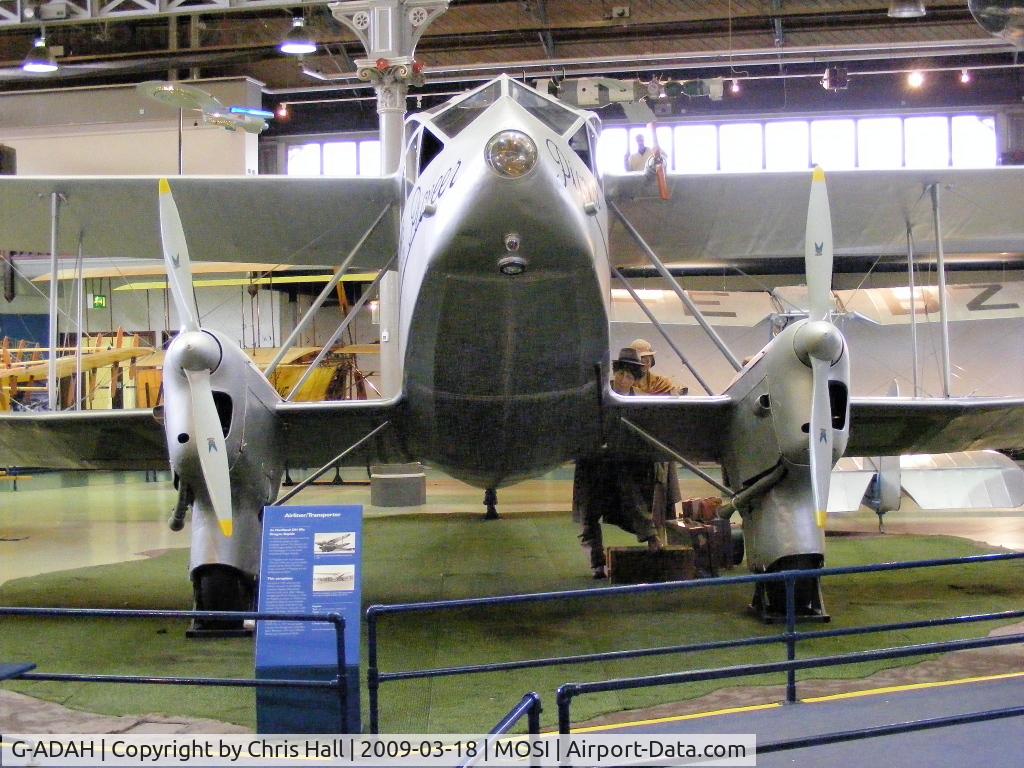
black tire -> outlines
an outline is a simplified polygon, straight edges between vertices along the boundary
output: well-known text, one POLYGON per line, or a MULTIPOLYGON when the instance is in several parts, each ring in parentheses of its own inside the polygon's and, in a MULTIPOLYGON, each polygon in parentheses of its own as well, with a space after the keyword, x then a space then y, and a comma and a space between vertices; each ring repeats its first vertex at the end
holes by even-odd
MULTIPOLYGON (((230 566, 219 564, 198 567, 192 574, 195 609, 203 611, 250 611, 254 609, 253 602, 254 590, 252 580, 242 572, 230 566)), ((202 630, 233 630, 242 629, 242 621, 234 621, 202 620, 196 619, 194 628, 202 630)))
POLYGON ((741 564, 745 555, 745 549, 743 533, 741 528, 733 528, 731 531, 732 547, 731 551, 732 559, 732 565, 737 566, 741 564))

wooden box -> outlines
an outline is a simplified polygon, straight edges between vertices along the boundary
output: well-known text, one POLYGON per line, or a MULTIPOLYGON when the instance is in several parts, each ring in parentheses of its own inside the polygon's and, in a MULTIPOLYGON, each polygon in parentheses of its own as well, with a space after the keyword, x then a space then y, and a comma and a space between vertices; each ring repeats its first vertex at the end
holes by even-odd
POLYGON ((692 547, 675 545, 668 545, 658 552, 650 552, 646 546, 628 547, 611 547, 606 550, 609 579, 614 584, 635 584, 694 579, 696 575, 695 559, 692 547))

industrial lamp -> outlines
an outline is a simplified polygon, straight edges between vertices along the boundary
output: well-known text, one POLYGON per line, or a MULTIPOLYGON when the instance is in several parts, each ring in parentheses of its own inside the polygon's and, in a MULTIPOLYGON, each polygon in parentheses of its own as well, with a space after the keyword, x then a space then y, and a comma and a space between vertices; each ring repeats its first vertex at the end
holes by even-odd
POLYGON ((926 11, 923 0, 891 0, 887 14, 890 18, 916 18, 926 15, 926 11))
POLYGON ((53 50, 46 42, 45 33, 41 32, 40 36, 35 41, 23 62, 22 71, 33 73, 48 73, 56 71, 58 67, 53 50))
POLYGON ((316 44, 311 38, 305 27, 305 19, 302 17, 294 17, 292 21, 292 27, 285 36, 279 47, 279 51, 286 54, 295 55, 301 55, 313 53, 316 49, 316 44))

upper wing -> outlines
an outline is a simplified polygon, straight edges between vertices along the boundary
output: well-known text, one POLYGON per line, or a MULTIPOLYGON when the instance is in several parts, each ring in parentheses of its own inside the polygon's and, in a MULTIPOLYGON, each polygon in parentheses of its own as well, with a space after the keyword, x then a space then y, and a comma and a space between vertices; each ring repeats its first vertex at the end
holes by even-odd
MULTIPOLYGON (((288 467, 319 467, 333 461, 343 451, 395 416, 399 399, 385 400, 357 400, 299 403, 281 402, 274 406, 283 452, 288 467)), ((357 449, 345 456, 340 463, 345 466, 365 466, 372 462, 406 461, 394 425, 389 425, 357 449)))
MULTIPOLYGON (((399 188, 397 177, 361 177, 353 178, 265 176, 237 177, 171 177, 170 182, 194 260, 203 260, 337 265, 388 204, 398 201, 399 188)), ((59 250, 64 253, 77 253, 80 234, 84 252, 89 256, 162 259, 159 230, 158 177, 0 177, 0 250, 50 252, 51 194, 56 191, 63 195, 59 219, 59 250)), ((362 249, 359 267, 378 268, 398 250, 397 205, 362 249)))
MULTIPOLYGON (((833 211, 834 255, 905 255, 907 223, 911 224, 919 249, 934 248, 931 199, 925 188, 931 183, 939 183, 943 243, 946 254, 1024 251, 1024 217, 1006 215, 1006 210, 1024 211, 1024 167, 997 167, 988 169, 841 171, 828 173, 828 189, 833 211)), ((668 175, 672 198, 666 201, 659 199, 656 185, 641 174, 606 177, 606 191, 664 262, 727 262, 746 258, 803 257, 807 202, 811 175, 802 172, 719 173, 711 175, 668 175)), ((613 259, 619 264, 648 262, 619 222, 613 221, 611 231, 613 259)))
POLYGON ((128 410, 0 414, 0 466, 45 467, 64 469, 166 469, 168 462, 163 428, 155 419, 152 410, 128 410))
POLYGON ((604 412, 606 438, 610 449, 632 456, 646 456, 659 460, 671 460, 671 454, 657 448, 628 427, 622 420, 627 420, 687 459, 695 461, 716 461, 720 459, 729 424, 729 416, 733 401, 728 395, 712 396, 643 396, 617 397, 606 393, 607 402, 604 412))
POLYGON ((995 449, 1019 449, 1024 447, 1024 398, 976 398, 924 399, 877 397, 851 399, 850 435, 846 456, 884 456, 914 453, 942 453, 966 450, 995 449))

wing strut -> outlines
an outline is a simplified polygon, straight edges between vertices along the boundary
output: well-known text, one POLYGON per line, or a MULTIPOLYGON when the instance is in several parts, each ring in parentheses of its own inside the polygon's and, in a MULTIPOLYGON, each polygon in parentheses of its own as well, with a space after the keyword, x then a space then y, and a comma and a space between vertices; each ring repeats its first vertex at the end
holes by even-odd
POLYGON ((614 265, 610 264, 612 273, 623 285, 627 291, 678 357, 683 364, 691 373, 708 395, 714 394, 709 385, 679 348, 660 322, 639 295, 630 284, 628 280, 614 265))
POLYGON ((385 215, 391 210, 393 204, 389 202, 385 206, 371 226, 365 232, 342 263, 336 270, 334 275, 308 309, 303 317, 283 344, 281 348, 264 372, 265 376, 269 379, 285 357, 295 342, 306 329, 321 306, 333 293, 338 283, 343 277, 350 264, 358 254, 365 243, 384 219, 385 215))
POLYGON ((701 469, 695 463, 688 460, 670 447, 624 417, 620 417, 622 423, 652 445, 670 455, 689 470, 721 491, 730 500, 734 495, 731 489, 701 469))
POLYGON ((358 448, 390 424, 390 420, 386 420, 378 426, 358 440, 288 492, 273 502, 273 506, 280 506, 292 498, 337 464, 347 455, 358 448))
POLYGON ((951 392, 951 378, 946 281, 944 261, 944 249, 941 228, 939 183, 931 183, 930 188, 936 249, 936 262, 938 293, 940 314, 943 396, 949 399, 951 392))
POLYGON ((686 308, 691 313, 708 336, 734 369, 738 371, 742 369, 741 364, 690 298, 687 293, 678 283, 655 253, 629 221, 613 201, 608 200, 608 206, 618 217, 623 224, 626 230, 633 238, 645 253, 661 277, 667 281, 686 308))
POLYGON ((288 402, 292 401, 302 388, 313 372, 348 327, 365 304, 387 272, 395 262, 397 255, 395 255, 382 267, 373 281, 363 292, 362 296, 350 310, 332 336, 325 344, 317 356, 306 369, 300 379, 284 399, 288 402))

